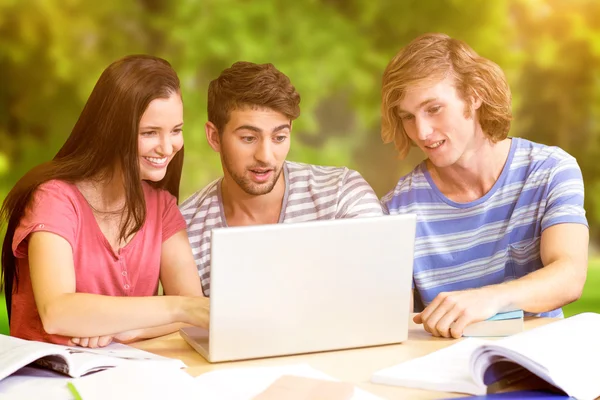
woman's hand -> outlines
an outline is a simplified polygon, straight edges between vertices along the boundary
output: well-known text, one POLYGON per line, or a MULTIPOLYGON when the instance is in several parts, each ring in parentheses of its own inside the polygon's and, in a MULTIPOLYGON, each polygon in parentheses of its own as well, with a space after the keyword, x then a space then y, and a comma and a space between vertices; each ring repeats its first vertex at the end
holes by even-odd
POLYGON ((115 335, 113 340, 116 342, 123 343, 128 344, 126 343, 131 343, 141 339, 144 338, 143 333, 144 329, 135 329, 137 330, 132 330, 123 332, 115 335))
POLYGON ((210 299, 202 296, 198 296, 196 297, 188 297, 184 303, 183 307, 184 317, 181 321, 188 324, 208 329, 209 325, 210 299))
POLYGON ((80 338, 73 338, 69 341, 73 344, 77 346, 91 348, 95 348, 104 347, 110 344, 113 340, 113 336, 96 336, 98 337, 80 338))

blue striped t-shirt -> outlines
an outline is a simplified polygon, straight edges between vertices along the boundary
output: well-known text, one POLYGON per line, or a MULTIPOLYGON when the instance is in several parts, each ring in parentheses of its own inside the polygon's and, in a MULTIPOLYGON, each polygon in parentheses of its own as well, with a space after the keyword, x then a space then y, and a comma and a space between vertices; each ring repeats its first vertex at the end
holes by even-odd
MULTIPOLYGON (((388 214, 417 213, 417 225, 414 258, 414 285, 426 307, 441 292, 462 290, 496 284, 522 277, 544 266, 540 257, 540 240, 542 231, 553 225, 563 223, 575 223, 587 225, 583 204, 584 188, 581 171, 574 157, 557 147, 550 147, 519 138, 512 138, 509 156, 500 176, 489 192, 481 198, 469 203, 457 203, 444 196, 433 182, 424 161, 409 174, 401 178, 395 188, 381 199, 385 210, 388 214)), ((562 317, 562 310, 558 309, 538 315, 550 317, 562 317)))

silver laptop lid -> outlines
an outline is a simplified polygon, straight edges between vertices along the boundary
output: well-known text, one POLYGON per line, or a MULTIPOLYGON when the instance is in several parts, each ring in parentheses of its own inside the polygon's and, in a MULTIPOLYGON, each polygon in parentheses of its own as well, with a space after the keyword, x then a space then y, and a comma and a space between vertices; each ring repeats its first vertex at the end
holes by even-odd
POLYGON ((224 228, 212 230, 211 269, 210 361, 224 361, 377 345, 401 342, 407 338, 411 288, 416 215, 406 215, 224 228))

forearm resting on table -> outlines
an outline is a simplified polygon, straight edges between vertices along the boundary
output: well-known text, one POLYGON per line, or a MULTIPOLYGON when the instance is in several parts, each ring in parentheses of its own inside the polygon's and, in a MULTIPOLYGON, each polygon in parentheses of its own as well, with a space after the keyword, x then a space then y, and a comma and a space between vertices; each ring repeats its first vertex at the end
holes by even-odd
POLYGON ((194 298, 174 296, 121 297, 82 293, 65 293, 38 307, 40 315, 46 333, 75 337, 90 337, 112 335, 121 332, 158 327, 179 322, 188 322, 188 311, 193 305, 194 298))
POLYGON ((537 313, 552 311, 576 300, 580 297, 586 278, 586 268, 574 267, 572 259, 560 259, 519 279, 487 287, 494 296, 499 296, 502 311, 521 309, 528 312, 537 313))
POLYGON ((149 339, 157 337, 166 335, 171 333, 176 332, 181 328, 191 326, 190 324, 182 323, 178 322, 176 323, 168 324, 155 327, 147 328, 141 330, 132 337, 125 340, 120 340, 119 335, 115 336, 116 340, 124 343, 128 343, 144 339, 149 339))

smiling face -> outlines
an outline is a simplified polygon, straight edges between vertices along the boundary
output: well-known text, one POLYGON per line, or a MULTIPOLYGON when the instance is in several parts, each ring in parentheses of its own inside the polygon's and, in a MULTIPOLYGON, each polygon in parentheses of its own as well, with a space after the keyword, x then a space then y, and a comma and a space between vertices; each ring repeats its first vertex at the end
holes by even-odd
POLYGON ((166 173, 168 164, 183 146, 182 128, 183 124, 183 107, 180 94, 176 93, 166 99, 158 98, 151 101, 140 119, 138 141, 138 153, 140 161, 140 179, 157 182, 163 179, 166 173))
POLYGON ((432 164, 438 168, 450 167, 458 162, 475 147, 476 142, 483 133, 476 117, 476 110, 481 106, 481 100, 476 100, 470 104, 462 100, 454 87, 453 78, 448 78, 430 85, 419 85, 408 89, 399 106, 399 113, 404 130, 408 136, 427 156, 432 164))
POLYGON ((263 195, 271 192, 281 176, 283 165, 290 148, 291 120, 281 113, 268 108, 261 108, 257 109, 246 107, 231 111, 229 119, 220 135, 212 123, 207 123, 207 136, 212 148, 220 152, 225 178, 232 181, 248 195, 263 195))

